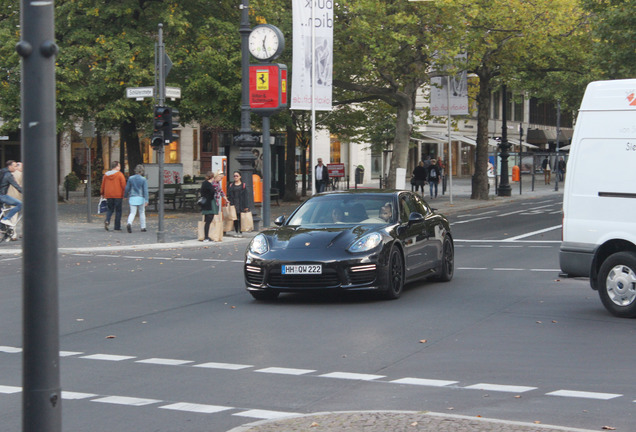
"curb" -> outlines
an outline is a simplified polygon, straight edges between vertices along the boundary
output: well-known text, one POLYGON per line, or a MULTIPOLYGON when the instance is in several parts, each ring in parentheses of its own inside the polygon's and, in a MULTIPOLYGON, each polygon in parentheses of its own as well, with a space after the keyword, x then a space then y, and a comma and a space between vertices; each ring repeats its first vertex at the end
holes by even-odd
POLYGON ((323 412, 292 416, 276 419, 262 420, 233 428, 226 432, 275 432, 283 430, 287 432, 312 430, 318 431, 339 432, 346 424, 346 430, 354 430, 352 423, 362 419, 364 424, 359 425, 365 430, 383 432, 390 430, 395 427, 398 422, 409 430, 438 432, 451 431, 475 432, 482 431, 547 432, 593 432, 593 430, 515 421, 423 411, 357 411, 323 412), (333 423, 334 428, 330 427, 325 420, 333 423), (381 421, 375 422, 369 422, 374 419, 381 421))

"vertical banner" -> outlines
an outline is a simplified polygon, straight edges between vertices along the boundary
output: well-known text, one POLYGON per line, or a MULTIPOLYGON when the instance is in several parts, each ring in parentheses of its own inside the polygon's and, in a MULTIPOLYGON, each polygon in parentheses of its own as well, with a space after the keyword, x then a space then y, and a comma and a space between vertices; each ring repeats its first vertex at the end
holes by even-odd
POLYGON ((297 0, 293 0, 293 73, 291 99, 291 109, 312 110, 312 81, 315 87, 314 110, 332 110, 333 49, 333 0, 297 0), (315 28, 315 56, 311 54, 312 40, 312 23, 315 28), (315 58, 315 69, 316 77, 312 80, 312 57, 315 58), (314 9, 313 13, 314 23, 312 21, 312 1, 314 9))
MULTIPOLYGON (((468 115, 468 98, 467 75, 466 70, 457 75, 450 77, 450 115, 468 115)), ((431 114, 435 116, 447 116, 449 113, 448 103, 449 97, 448 98, 447 77, 435 77, 431 78, 430 97, 430 102, 431 114)))

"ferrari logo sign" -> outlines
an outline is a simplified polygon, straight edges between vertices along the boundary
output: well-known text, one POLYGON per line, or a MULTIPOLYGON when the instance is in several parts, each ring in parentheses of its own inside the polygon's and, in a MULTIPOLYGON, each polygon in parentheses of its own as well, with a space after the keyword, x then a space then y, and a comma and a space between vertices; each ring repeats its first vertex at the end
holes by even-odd
POLYGON ((267 71, 258 71, 257 73, 256 88, 257 91, 265 91, 269 90, 269 72, 267 71))

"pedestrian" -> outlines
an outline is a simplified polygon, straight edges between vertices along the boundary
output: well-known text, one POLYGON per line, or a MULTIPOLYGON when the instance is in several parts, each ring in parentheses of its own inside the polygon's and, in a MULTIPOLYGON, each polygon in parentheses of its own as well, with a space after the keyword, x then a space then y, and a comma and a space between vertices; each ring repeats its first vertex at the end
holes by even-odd
POLYGON ((544 172, 544 180, 546 185, 550 184, 551 180, 551 168, 549 160, 547 156, 543 160, 542 164, 542 168, 544 172))
MULTIPOLYGON (((22 174, 23 166, 21 162, 16 162, 16 170, 12 174, 17 184, 22 188, 22 174)), ((12 185, 10 185, 7 192, 8 195, 22 202, 23 201, 22 192, 20 191, 12 185)), ((16 241, 18 238, 17 228, 15 226, 18 222, 19 217, 17 213, 10 219, 14 224, 14 228, 13 233, 11 237, 11 241, 16 241)))
POLYGON ((127 222, 127 232, 132 233, 132 224, 138 211, 139 215, 141 232, 146 232, 146 221, 145 208, 148 204, 149 200, 147 179, 144 176, 144 166, 140 164, 134 168, 135 175, 129 177, 124 194, 125 197, 129 198, 130 212, 127 222))
POLYGON ((8 160, 6 163, 6 167, 0 170, 0 203, 10 205, 8 206, 13 206, 4 216, 1 220, 0 223, 13 227, 16 225, 11 219, 16 214, 22 209, 22 201, 11 196, 8 193, 9 186, 13 186, 17 191, 22 192, 21 186, 17 183, 13 174, 17 169, 17 162, 13 160, 8 160))
MULTIPOLYGON (((248 202, 248 198, 246 184, 242 181, 240 171, 234 171, 233 176, 233 182, 228 185, 228 196, 229 204, 235 207, 237 213, 249 211, 248 202)), ((242 237, 239 214, 234 222, 234 227, 237 237, 242 237)))
POLYGON ((557 173, 559 180, 559 181, 563 181, 566 170, 566 164, 562 156, 561 156, 557 164, 557 173))
POLYGON ((114 231, 121 231, 122 203, 126 186, 126 180, 121 170, 121 164, 117 161, 113 161, 111 164, 111 170, 104 174, 100 190, 101 198, 105 198, 107 201, 107 209, 106 218, 104 224, 105 230, 109 232, 109 226, 111 217, 114 211, 115 215, 114 231))
POLYGON ((323 163, 322 157, 317 159, 318 164, 315 167, 314 174, 315 172, 315 180, 316 192, 319 193, 324 192, 327 185, 329 181, 328 169, 323 163))
POLYGON ((430 165, 428 169, 428 176, 427 180, 429 184, 431 198, 436 198, 438 194, 438 185, 441 175, 441 171, 434 158, 432 158, 430 165), (434 189, 434 194, 432 193, 434 189))
POLYGON ((205 222, 204 227, 204 242, 209 242, 212 240, 209 236, 209 228, 214 218, 214 216, 218 214, 222 204, 222 199, 225 196, 221 185, 221 181, 224 175, 222 171, 218 171, 215 175, 213 172, 208 172, 204 181, 201 186, 200 193, 202 198, 205 198, 205 203, 201 206, 205 222))
POLYGON ((424 195, 424 186, 426 182, 428 175, 427 170, 424 165, 424 161, 420 161, 413 171, 413 176, 415 180, 415 191, 421 190, 422 197, 424 195))

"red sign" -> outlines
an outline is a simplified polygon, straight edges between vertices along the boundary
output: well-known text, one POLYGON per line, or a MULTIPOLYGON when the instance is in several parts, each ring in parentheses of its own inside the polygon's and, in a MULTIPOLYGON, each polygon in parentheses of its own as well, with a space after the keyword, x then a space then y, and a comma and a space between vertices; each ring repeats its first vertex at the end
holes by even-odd
POLYGON ((272 113, 285 108, 287 104, 287 71, 285 65, 273 64, 262 64, 258 65, 250 65, 249 72, 249 97, 250 109, 257 112, 272 113))
POLYGON ((345 175, 345 165, 342 163, 337 163, 333 164, 327 164, 328 172, 329 177, 344 177, 345 175))

